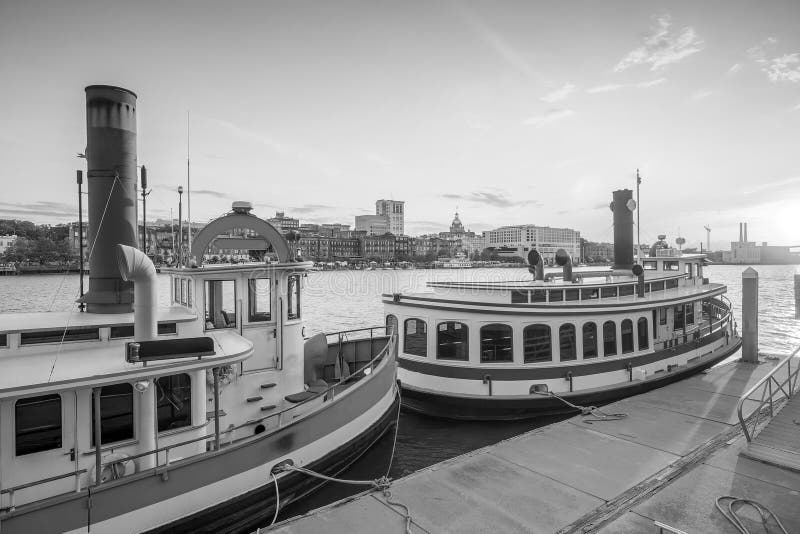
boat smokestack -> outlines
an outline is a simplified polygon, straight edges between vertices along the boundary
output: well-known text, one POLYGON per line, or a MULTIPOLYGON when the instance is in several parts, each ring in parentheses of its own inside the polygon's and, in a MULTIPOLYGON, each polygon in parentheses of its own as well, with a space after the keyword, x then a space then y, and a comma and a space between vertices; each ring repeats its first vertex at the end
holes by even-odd
POLYGON ((137 219, 136 186, 137 171, 136 96, 133 92, 119 87, 100 85, 86 86, 87 141, 86 154, 88 170, 88 235, 90 280, 88 293, 82 299, 88 306, 87 312, 98 313, 127 313, 133 310, 133 286, 122 278, 118 269, 114 247, 119 244, 137 247, 137 219))
POLYGON ((557 249, 555 256, 555 260, 557 264, 563 268, 563 280, 567 282, 573 281, 572 272, 572 263, 571 258, 567 251, 563 249, 557 249))
POLYGON ((630 270, 633 265, 633 211, 636 207, 632 197, 632 191, 628 189, 613 191, 613 200, 610 206, 613 212, 614 234, 614 250, 615 260, 613 270, 630 270))
POLYGON ((544 269, 543 260, 540 254, 533 248, 528 254, 527 258, 529 263, 529 272, 534 275, 534 280, 544 280, 544 269))

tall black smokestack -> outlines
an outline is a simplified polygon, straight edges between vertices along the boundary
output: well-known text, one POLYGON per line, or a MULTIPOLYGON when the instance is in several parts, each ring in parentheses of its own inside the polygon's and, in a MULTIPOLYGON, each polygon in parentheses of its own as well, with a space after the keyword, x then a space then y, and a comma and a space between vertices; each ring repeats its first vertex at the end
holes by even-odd
POLYGON ((615 261, 613 269, 619 269, 630 270, 633 265, 633 211, 635 208, 635 204, 632 198, 632 191, 628 189, 618 190, 613 192, 613 201, 610 206, 613 212, 614 232, 614 249, 615 261))
POLYGON ((123 281, 119 272, 115 251, 116 244, 120 244, 137 247, 137 210, 136 199, 137 155, 136 128, 136 95, 127 89, 102 85, 86 86, 87 131, 88 199, 89 224, 88 237, 90 278, 88 291, 82 300, 88 304, 88 313, 124 313, 132 311, 133 295, 133 283, 123 281))

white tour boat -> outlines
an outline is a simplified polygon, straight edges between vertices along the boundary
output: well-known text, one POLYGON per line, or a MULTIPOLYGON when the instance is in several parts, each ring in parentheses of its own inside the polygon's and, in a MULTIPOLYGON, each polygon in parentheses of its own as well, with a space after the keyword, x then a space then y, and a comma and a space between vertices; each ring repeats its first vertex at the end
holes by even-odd
POLYGON ((469 268, 473 268, 473 262, 469 260, 464 252, 459 251, 455 253, 454 257, 444 260, 436 262, 436 267, 439 268, 460 269, 469 268))
POLYGON ((353 462, 395 424, 398 411, 394 336, 366 329, 366 338, 346 341, 341 333, 329 342, 323 334, 303 339, 302 285, 311 263, 295 261, 287 242, 271 224, 250 214, 248 203, 236 203, 230 213, 210 223, 195 238, 190 254, 201 261, 210 242, 231 249, 274 249, 278 263, 170 268, 170 306, 158 307, 156 271, 151 261, 136 248, 136 96, 128 90, 109 86, 86 87, 87 106, 90 284, 83 301, 88 311, 1 314, 0 318, 0 525, 3 533, 108 532, 239 532, 270 521, 276 513, 276 489, 283 507, 316 489, 323 481, 291 468, 302 467, 333 476, 353 462), (261 241, 217 236, 234 228, 258 235, 261 241))
POLYGON ((724 285, 713 283, 703 276, 704 254, 684 254, 672 249, 656 248, 637 265, 633 260, 633 202, 631 190, 614 191, 612 209, 614 213, 615 265, 609 270, 573 274, 569 255, 560 249, 556 261, 564 268, 562 276, 544 276, 541 258, 535 250, 528 254, 534 280, 515 282, 430 282, 431 292, 383 294, 386 324, 399 334, 398 364, 404 408, 435 416, 459 419, 518 419, 571 411, 565 400, 574 405, 596 405, 659 387, 706 369, 734 353, 741 345, 724 285))

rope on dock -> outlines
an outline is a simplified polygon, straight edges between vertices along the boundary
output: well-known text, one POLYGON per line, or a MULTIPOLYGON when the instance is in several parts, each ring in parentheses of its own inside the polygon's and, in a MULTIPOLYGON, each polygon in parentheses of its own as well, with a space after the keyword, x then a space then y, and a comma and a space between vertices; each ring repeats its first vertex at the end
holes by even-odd
POLYGON ((756 509, 761 517, 762 524, 765 530, 769 532, 768 525, 769 518, 771 517, 784 534, 788 534, 788 532, 775 514, 770 509, 754 500, 747 499, 730 496, 721 496, 716 499, 715 505, 720 512, 741 534, 751 534, 736 513, 734 506, 738 504, 742 506, 749 505, 756 509), (723 509, 721 501, 728 499, 727 512, 723 509))
POLYGON ((594 419, 584 419, 583 421, 588 424, 598 421, 604 421, 619 420, 627 417, 628 413, 608 413, 604 412, 595 406, 583 406, 574 404, 549 390, 545 392, 535 392, 533 393, 552 397, 581 412, 581 415, 586 416, 590 415, 594 416, 594 419))

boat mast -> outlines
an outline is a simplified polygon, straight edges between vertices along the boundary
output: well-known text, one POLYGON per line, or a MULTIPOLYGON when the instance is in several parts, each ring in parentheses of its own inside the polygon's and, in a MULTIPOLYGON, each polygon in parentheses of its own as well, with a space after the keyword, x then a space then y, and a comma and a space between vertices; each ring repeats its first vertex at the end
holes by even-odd
POLYGON ((190 168, 189 146, 190 119, 189 110, 187 110, 187 207, 188 215, 187 213, 188 221, 188 263, 191 267, 192 232, 191 202, 190 168))
POLYGON ((640 227, 640 198, 639 187, 641 183, 641 178, 639 173, 639 169, 637 167, 637 176, 636 174, 637 182, 636 192, 637 224, 636 222, 637 230, 637 255, 636 253, 637 263, 638 263, 641 257, 640 227))

